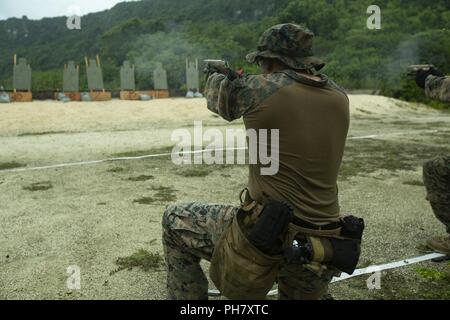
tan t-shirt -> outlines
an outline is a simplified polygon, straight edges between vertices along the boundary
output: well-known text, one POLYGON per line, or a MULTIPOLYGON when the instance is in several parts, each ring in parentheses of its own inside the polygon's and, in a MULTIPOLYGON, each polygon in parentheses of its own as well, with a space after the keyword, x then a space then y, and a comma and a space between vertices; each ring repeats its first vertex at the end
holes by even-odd
MULTIPOLYGON (((247 129, 279 129, 279 171, 274 175, 261 175, 261 164, 251 164, 248 186, 252 198, 262 203, 269 199, 288 202, 294 206, 296 216, 302 219, 319 225, 337 221, 340 214, 338 195, 337 178, 343 155, 349 126, 349 101, 345 93, 333 82, 322 75, 320 82, 308 79, 291 70, 263 76, 251 76, 231 82, 217 75, 212 79, 208 79, 207 90, 208 108, 221 115, 226 119, 232 120, 242 116, 247 129)), ((267 150, 271 150, 270 140, 267 150)))

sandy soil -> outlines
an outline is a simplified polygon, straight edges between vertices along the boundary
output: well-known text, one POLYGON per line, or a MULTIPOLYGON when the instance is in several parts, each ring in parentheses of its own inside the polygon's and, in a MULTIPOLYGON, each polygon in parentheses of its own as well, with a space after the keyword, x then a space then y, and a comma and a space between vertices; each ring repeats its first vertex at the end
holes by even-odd
MULTIPOLYGON (((165 267, 144 271, 139 267, 114 273, 117 258, 130 256, 141 248, 153 253, 162 252, 160 222, 164 207, 171 202, 199 201, 219 203, 237 203, 237 193, 246 183, 247 168, 240 166, 203 166, 199 168, 175 167, 168 156, 143 160, 111 162, 34 171, 14 172, 0 171, 0 299, 165 299, 165 267), (66 268, 73 265, 81 268, 81 290, 68 290, 66 268), (154 199, 147 203, 141 199, 154 199)), ((444 233, 444 227, 438 223, 425 199, 425 191, 421 181, 421 165, 425 160, 438 155, 450 153, 450 114, 380 96, 356 95, 351 97, 352 124, 340 180, 340 198, 343 211, 363 216, 368 224, 360 266, 393 261, 424 254, 420 245, 429 237, 444 233)), ((242 127, 242 121, 228 123, 211 114, 206 108, 205 100, 168 99, 146 102, 60 103, 48 101, 20 104, 0 105, 0 168, 20 167, 28 168, 74 162, 158 153, 173 145, 170 136, 175 128, 192 128, 194 120, 203 120, 206 127, 231 128, 242 127)), ((376 299, 447 298, 438 288, 444 287, 438 278, 432 281, 423 274, 441 275, 448 271, 449 265, 428 262, 384 273, 381 290, 368 291, 365 276, 330 286, 333 296, 338 299, 376 299)))

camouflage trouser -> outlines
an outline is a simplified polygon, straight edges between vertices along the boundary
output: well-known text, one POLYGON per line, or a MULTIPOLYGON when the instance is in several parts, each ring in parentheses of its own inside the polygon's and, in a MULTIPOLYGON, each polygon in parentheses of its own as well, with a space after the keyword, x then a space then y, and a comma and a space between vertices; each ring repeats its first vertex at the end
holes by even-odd
POLYGON ((428 193, 427 198, 429 200, 435 215, 446 227, 449 234, 450 234, 450 157, 445 157, 437 158, 425 163, 423 170, 424 182, 428 193))
MULTIPOLYGON (((200 265, 200 260, 204 259, 210 262, 215 244, 229 225, 232 219, 239 209, 238 207, 223 205, 211 205, 195 203, 169 206, 164 213, 163 222, 163 242, 167 271, 167 280, 168 298, 172 300, 208 300, 208 281, 200 265)), ((283 265, 280 269, 278 277, 280 299, 321 299, 327 292, 328 286, 336 272, 331 270, 323 272, 320 277, 313 272, 298 265, 283 265)))

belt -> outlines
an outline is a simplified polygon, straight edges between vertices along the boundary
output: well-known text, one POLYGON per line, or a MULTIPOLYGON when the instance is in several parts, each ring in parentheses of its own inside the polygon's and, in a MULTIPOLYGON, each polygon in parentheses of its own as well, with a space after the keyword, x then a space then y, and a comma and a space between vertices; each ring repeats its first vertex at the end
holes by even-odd
MULTIPOLYGON (((261 213, 264 207, 263 205, 255 201, 250 197, 248 188, 244 188, 241 192, 239 196, 241 204, 242 209, 247 212, 254 210, 255 218, 257 218, 261 213)), ((326 225, 320 226, 311 223, 294 216, 292 223, 300 227, 313 230, 335 230, 341 228, 341 222, 334 222, 326 225)))
POLYGON ((294 217, 292 223, 296 225, 307 229, 318 230, 335 230, 340 228, 341 226, 340 222, 334 222, 326 225, 320 226, 319 226, 303 220, 297 217, 294 217))

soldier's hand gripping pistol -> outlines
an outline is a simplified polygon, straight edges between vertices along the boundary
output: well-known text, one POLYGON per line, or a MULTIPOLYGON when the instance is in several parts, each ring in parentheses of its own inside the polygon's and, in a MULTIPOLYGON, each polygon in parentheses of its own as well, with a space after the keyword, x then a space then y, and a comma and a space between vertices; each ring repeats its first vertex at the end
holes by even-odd
POLYGON ((231 69, 229 64, 227 61, 223 60, 207 59, 208 60, 204 60, 205 65, 204 72, 207 79, 211 74, 215 73, 219 73, 225 75, 231 82, 242 75, 238 72, 231 69))
POLYGON ((410 65, 408 68, 408 73, 407 71, 408 76, 415 79, 417 85, 422 88, 425 88, 425 84, 426 78, 430 75, 439 76, 443 76, 445 75, 432 64, 424 64, 422 65, 410 65))

